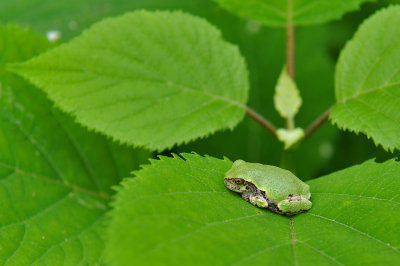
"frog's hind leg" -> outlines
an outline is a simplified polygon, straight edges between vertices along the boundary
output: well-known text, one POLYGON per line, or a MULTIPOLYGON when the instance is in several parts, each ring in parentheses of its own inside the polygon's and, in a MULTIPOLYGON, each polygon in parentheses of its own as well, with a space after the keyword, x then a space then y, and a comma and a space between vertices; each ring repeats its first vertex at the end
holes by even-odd
POLYGON ((243 199, 251 203, 250 198, 250 194, 248 193, 242 193, 241 195, 243 199))
POLYGON ((267 208, 268 206, 268 202, 262 195, 256 194, 256 195, 248 193, 242 193, 242 198, 249 202, 253 205, 262 208, 267 208))

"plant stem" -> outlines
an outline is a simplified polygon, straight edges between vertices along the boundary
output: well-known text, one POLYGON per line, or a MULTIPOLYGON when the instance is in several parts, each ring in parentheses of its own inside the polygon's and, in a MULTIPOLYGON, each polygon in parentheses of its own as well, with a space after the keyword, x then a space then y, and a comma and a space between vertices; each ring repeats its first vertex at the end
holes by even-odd
POLYGON ((295 45, 294 28, 292 18, 292 7, 293 5, 292 0, 288 0, 287 3, 287 13, 286 34, 286 60, 287 70, 290 77, 294 80, 295 78, 295 45))
POLYGON ((328 120, 329 116, 331 112, 331 108, 330 108, 326 111, 319 117, 307 128, 305 132, 304 138, 303 140, 307 138, 311 135, 328 120))
POLYGON ((255 111, 249 107, 247 106, 245 106, 245 108, 246 114, 257 122, 271 133, 274 135, 276 135, 276 128, 272 123, 255 111))
POLYGON ((295 124, 294 119, 292 116, 291 118, 287 118, 286 121, 286 128, 290 130, 293 130, 295 128, 295 124))
MULTIPOLYGON (((292 79, 294 82, 295 78, 295 47, 294 28, 292 18, 292 4, 293 6, 292 0, 287 0, 287 13, 286 34, 286 63, 287 71, 289 75, 292 79)), ((286 121, 286 128, 290 130, 295 128, 295 123, 294 118, 287 118, 286 121)))
MULTIPOLYGON (((292 0, 287 0, 287 11, 286 34, 286 65, 288 74, 294 82, 295 78, 295 46, 294 27, 292 18, 293 14, 292 15, 293 4, 292 0)), ((295 166, 293 162, 293 156, 292 152, 287 150, 283 149, 282 153, 281 162, 280 164, 282 168, 295 172, 295 166)), ((293 117, 291 118, 287 118, 285 124, 287 129, 291 130, 295 128, 295 121, 293 117)))

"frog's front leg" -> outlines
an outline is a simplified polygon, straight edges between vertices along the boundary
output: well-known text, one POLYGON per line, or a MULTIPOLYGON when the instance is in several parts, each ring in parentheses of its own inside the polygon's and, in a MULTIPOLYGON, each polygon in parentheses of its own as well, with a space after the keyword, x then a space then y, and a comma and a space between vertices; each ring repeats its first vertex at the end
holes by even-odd
POLYGON ((268 202, 262 195, 256 194, 256 195, 249 193, 242 193, 242 198, 249 202, 253 205, 262 208, 267 208, 268 206, 268 202))

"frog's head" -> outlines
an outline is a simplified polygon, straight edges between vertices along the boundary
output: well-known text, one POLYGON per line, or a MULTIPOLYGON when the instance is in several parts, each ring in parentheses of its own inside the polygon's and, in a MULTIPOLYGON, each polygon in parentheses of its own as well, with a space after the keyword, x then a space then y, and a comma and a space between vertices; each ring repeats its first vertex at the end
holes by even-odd
POLYGON ((225 177, 224 182, 226 187, 233 191, 238 192, 245 192, 247 189, 246 185, 246 181, 240 178, 235 178, 225 177))

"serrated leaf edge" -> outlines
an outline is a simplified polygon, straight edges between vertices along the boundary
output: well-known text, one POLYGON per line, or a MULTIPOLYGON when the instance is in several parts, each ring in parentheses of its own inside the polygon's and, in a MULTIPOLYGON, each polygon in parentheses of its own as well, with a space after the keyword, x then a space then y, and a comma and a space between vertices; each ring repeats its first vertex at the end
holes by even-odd
POLYGON ((142 9, 140 9, 117 16, 106 18, 94 23, 88 28, 82 31, 82 33, 67 43, 63 43, 37 56, 35 56, 22 63, 14 63, 6 65, 6 70, 13 73, 17 74, 27 80, 33 85, 44 91, 46 93, 46 97, 60 110, 73 116, 75 122, 85 127, 88 131, 103 135, 108 139, 121 145, 128 145, 134 148, 138 148, 142 147, 148 150, 153 151, 161 152, 165 150, 171 149, 176 146, 184 145, 196 140, 201 140, 213 135, 217 132, 226 130, 233 131, 239 123, 243 121, 245 114, 246 104, 248 100, 249 82, 249 73, 246 61, 241 53, 238 45, 229 42, 222 38, 222 31, 205 19, 201 17, 183 12, 181 10, 167 11, 149 11, 142 9), (84 124, 76 115, 76 110, 66 110, 56 101, 56 97, 51 96, 44 88, 48 88, 48 86, 44 86, 38 79, 26 77, 24 74, 20 74, 18 69, 24 68, 24 63, 37 59, 50 53, 53 49, 57 49, 66 46, 71 42, 78 38, 88 33, 93 27, 104 24, 117 18, 121 18, 135 13, 139 13, 141 12, 155 14, 159 13, 162 14, 166 13, 173 14, 182 14, 186 16, 189 16, 203 22, 207 23, 208 26, 213 28, 217 32, 218 36, 225 44, 229 46, 237 52, 245 68, 246 82, 246 97, 243 104, 234 100, 224 101, 229 103, 233 106, 236 106, 241 109, 242 113, 236 124, 231 123, 209 132, 206 134, 189 139, 179 141, 164 147, 157 146, 150 142, 146 143, 135 143, 127 139, 120 139, 102 131, 102 130, 97 127, 90 127, 84 124))

